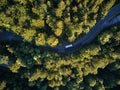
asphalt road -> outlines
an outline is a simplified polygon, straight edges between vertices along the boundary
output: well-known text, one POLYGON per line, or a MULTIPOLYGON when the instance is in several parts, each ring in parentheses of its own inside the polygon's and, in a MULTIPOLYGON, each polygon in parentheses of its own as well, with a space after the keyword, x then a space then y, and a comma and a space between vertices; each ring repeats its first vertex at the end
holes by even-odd
MULTIPOLYGON (((62 53, 62 54, 74 52, 74 51, 82 49, 82 48, 91 42, 97 37, 99 33, 106 29, 106 28, 111 27, 118 23, 120 23, 120 4, 119 4, 115 6, 110 9, 108 13, 103 19, 96 23, 96 25, 91 29, 89 33, 78 40, 73 42, 74 43, 70 43, 66 45, 53 47, 49 46, 38 46, 40 47, 44 50, 50 51, 53 52, 62 53)), ((5 31, 4 31, 0 33, 0 42, 5 41, 12 42, 12 40, 18 40, 23 41, 21 40, 25 39, 20 36, 15 34, 16 33, 5 31)), ((3 66, 7 67, 10 65, 0 64, 0 66, 5 67, 3 66)))

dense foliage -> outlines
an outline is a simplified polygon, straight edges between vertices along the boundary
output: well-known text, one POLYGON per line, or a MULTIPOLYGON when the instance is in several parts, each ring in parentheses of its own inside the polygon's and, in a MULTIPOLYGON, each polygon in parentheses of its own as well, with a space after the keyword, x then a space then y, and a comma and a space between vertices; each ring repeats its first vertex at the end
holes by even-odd
POLYGON ((84 48, 79 51, 73 53, 65 54, 65 55, 52 52, 44 51, 39 48, 39 45, 49 45, 53 47, 57 45, 61 45, 68 42, 72 42, 77 39, 88 33, 95 24, 106 15, 110 8, 120 2, 116 0, 0 0, 0 32, 6 30, 11 31, 23 37, 24 37, 24 41, 20 42, 18 41, 14 41, 6 46, 5 42, 0 44, 0 63, 10 64, 10 71, 1 67, 0 70, 0 90, 106 90, 120 85, 120 28, 117 24, 113 27, 108 28, 97 37, 94 41, 84 48), (32 46, 31 44, 25 43, 26 41, 30 42, 35 42, 37 46, 32 46))

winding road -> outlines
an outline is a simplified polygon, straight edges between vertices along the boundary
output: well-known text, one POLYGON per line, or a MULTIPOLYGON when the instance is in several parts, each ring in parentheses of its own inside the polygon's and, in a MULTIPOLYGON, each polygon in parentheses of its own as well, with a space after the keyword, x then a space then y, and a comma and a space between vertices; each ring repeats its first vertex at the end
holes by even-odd
MULTIPOLYGON (((91 29, 89 33, 78 40, 73 42, 74 43, 70 43, 66 45, 53 47, 49 46, 39 46, 44 50, 60 53, 64 53, 62 54, 66 53, 70 53, 73 52, 77 50, 79 50, 88 44, 94 40, 92 39, 95 39, 98 35, 98 34, 104 30, 105 30, 105 28, 111 27, 118 23, 120 23, 120 4, 119 4, 115 6, 110 9, 108 13, 103 19, 96 23, 96 25, 91 29)), ((1 42, 5 40, 9 42, 10 42, 15 39, 22 41, 25 39, 23 38, 22 37, 11 32, 5 31, 4 31, 0 33, 0 42, 1 42)), ((2 66, 3 68, 3 66, 7 67, 9 65, 4 64, 0 64, 0 66, 2 66)))

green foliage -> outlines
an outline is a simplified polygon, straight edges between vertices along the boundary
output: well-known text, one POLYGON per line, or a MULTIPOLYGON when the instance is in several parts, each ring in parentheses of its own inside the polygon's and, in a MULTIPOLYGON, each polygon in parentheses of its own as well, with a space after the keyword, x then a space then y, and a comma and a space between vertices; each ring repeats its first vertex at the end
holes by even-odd
POLYGON ((6 5, 7 5, 7 0, 4 0, 0 1, 0 9, 6 5))
POLYGON ((110 42, 110 40, 113 35, 113 34, 108 32, 104 32, 100 37, 99 40, 100 38, 100 43, 104 45, 106 43, 110 42))
POLYGON ((38 33, 38 37, 35 38, 36 45, 45 45, 46 41, 45 40, 45 34, 43 33, 38 33))
POLYGON ((6 88, 6 83, 7 82, 4 81, 0 82, 0 90, 4 90, 5 86, 6 88))
POLYGON ((0 54, 0 64, 8 64, 8 60, 9 62, 8 56, 1 56, 0 54))
POLYGON ((14 73, 17 73, 21 66, 24 67, 24 65, 22 64, 20 59, 18 58, 15 63, 10 66, 10 70, 14 73))
POLYGON ((105 12, 108 11, 113 5, 116 1, 117 0, 109 0, 110 2, 111 3, 107 2, 102 8, 102 14, 104 15, 108 14, 105 12))
POLYGON ((29 42, 33 40, 33 36, 35 36, 36 32, 36 30, 25 30, 25 31, 22 35, 22 36, 25 40, 29 41, 29 42))
POLYGON ((90 44, 85 47, 79 51, 69 54, 62 55, 54 52, 43 51, 39 46, 40 45, 44 46, 49 45, 53 47, 57 45, 61 45, 60 38, 62 38, 70 42, 82 37, 83 35, 87 34, 96 23, 106 15, 108 11, 112 6, 116 5, 115 0, 97 0, 99 1, 91 0, 92 1, 86 0, 2 0, 0 3, 0 32, 6 30, 11 31, 19 35, 23 36, 24 40, 23 42, 14 42, 9 45, 4 45, 4 43, 0 45, 0 63, 8 64, 10 61, 10 66, 9 68, 12 73, 8 72, 8 75, 4 73, 6 77, 1 79, 4 79, 0 84, 0 89, 13 90, 21 90, 25 87, 25 90, 64 90, 62 89, 69 90, 103 90, 112 88, 120 84, 120 78, 115 76, 120 76, 120 48, 119 50, 120 42, 120 27, 116 26, 108 29, 104 31, 90 44), (36 46, 31 44, 29 44, 35 42, 36 46), (24 42, 28 41, 29 43, 24 42))

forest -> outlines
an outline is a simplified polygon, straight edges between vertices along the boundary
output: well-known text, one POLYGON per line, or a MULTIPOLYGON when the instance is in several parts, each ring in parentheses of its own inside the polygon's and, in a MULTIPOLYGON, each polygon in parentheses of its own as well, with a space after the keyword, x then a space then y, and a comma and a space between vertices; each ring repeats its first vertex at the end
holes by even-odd
POLYGON ((87 34, 97 22, 106 16, 109 10, 120 2, 119 0, 0 0, 0 32, 9 31, 14 33, 23 37, 25 39, 22 41, 13 40, 12 42, 3 41, 5 42, 0 42, 0 64, 9 64, 9 68, 0 67, 0 90, 119 90, 120 88, 120 24, 117 24, 112 27, 108 28, 102 32, 89 44, 85 47, 73 53, 61 54, 55 52, 51 52, 43 50, 38 46, 45 46, 47 45, 52 47, 59 46, 75 41, 87 34), (34 46, 30 45, 33 41, 36 45, 34 46))

